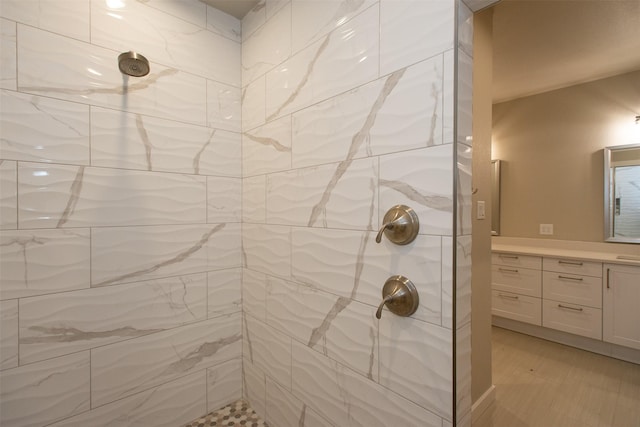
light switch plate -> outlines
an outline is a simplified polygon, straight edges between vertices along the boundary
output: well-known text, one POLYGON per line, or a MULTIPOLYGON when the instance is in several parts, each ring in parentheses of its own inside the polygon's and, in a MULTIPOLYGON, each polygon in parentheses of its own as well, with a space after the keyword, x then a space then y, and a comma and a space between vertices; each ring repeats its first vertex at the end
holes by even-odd
POLYGON ((485 207, 485 201, 477 201, 477 219, 480 220, 484 219, 486 218, 485 207))

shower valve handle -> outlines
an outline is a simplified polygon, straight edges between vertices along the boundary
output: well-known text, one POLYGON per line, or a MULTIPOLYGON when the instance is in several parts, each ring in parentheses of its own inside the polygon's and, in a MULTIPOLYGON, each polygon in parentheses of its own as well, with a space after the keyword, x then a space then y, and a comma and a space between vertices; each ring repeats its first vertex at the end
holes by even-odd
POLYGON ((419 222, 418 217, 414 210, 407 206, 403 205, 397 205, 388 210, 383 219, 383 224, 376 236, 376 242, 381 243, 383 234, 392 242, 399 245, 405 245, 410 243, 415 239, 418 234, 419 228, 419 222))

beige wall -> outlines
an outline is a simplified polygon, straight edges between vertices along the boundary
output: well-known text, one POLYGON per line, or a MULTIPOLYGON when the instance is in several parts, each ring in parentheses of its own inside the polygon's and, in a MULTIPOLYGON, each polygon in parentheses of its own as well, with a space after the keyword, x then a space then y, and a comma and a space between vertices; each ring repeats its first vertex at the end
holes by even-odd
POLYGON ((490 258, 491 252, 491 189, 490 172, 491 150, 491 121, 492 43, 492 24, 493 10, 489 9, 475 14, 474 19, 474 76, 473 85, 474 89, 473 108, 474 119, 473 130, 473 188, 478 190, 473 196, 472 266, 472 399, 475 403, 492 385, 491 368, 491 295, 490 291, 491 277, 490 258), (484 200, 486 208, 486 220, 476 220, 476 208, 478 200, 484 200))
POLYGON ((634 134, 634 116, 640 113, 640 71, 639 71, 493 105, 493 127, 492 144, 493 158, 502 160, 501 235, 511 237, 547 238, 565 240, 603 242, 603 147, 640 142, 634 134), (541 236, 538 229, 541 223, 554 225, 554 236, 541 236))

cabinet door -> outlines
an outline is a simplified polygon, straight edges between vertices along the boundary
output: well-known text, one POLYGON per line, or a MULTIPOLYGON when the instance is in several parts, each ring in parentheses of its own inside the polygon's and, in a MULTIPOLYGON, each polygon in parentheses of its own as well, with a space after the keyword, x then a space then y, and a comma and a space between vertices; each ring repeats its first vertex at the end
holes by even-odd
POLYGON ((609 342, 633 348, 640 349, 640 267, 610 264, 605 264, 604 268, 603 307, 603 340, 609 342))

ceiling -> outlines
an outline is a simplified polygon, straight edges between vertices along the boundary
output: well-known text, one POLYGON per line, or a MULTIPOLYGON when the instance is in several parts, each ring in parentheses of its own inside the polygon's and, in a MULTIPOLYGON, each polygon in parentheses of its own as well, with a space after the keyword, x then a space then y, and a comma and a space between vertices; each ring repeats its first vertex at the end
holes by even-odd
POLYGON ((200 0, 218 9, 239 19, 242 19, 253 7, 259 3, 259 0, 200 0))
POLYGON ((640 0, 505 0, 494 6, 493 69, 494 73, 493 88, 494 102, 499 102, 611 76, 640 69, 640 0))

